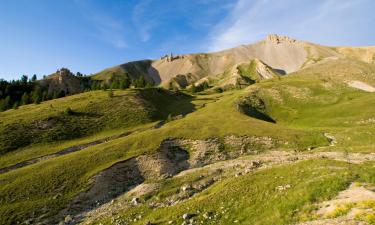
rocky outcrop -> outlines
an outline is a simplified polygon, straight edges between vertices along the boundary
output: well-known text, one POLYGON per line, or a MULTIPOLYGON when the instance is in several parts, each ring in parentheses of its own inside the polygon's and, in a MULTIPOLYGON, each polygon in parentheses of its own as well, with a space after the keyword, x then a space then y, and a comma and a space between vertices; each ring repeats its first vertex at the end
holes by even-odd
POLYGON ((272 34, 267 36, 266 41, 272 42, 277 44, 284 43, 289 43, 291 44, 296 42, 298 40, 294 39, 293 39, 287 36, 274 34, 272 34))
POLYGON ((48 93, 51 94, 55 93, 64 92, 64 94, 74 94, 79 93, 83 91, 83 88, 81 84, 80 79, 73 74, 70 70, 65 68, 61 68, 60 70, 57 70, 57 72, 40 81, 41 86, 48 90, 48 93))

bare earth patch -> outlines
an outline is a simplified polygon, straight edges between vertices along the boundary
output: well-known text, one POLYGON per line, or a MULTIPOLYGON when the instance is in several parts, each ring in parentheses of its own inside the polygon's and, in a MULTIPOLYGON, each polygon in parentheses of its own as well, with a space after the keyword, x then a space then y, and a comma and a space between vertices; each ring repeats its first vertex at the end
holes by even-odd
POLYGON ((368 92, 375 92, 375 88, 372 86, 366 83, 360 81, 354 80, 353 81, 349 81, 348 84, 351 87, 362 90, 368 92))
POLYGON ((318 218, 320 219, 299 224, 302 225, 324 225, 349 224, 347 225, 356 224, 372 224, 371 221, 366 221, 366 218, 374 217, 375 215, 374 206, 375 208, 375 191, 373 190, 365 184, 356 183, 352 183, 348 189, 343 191, 339 193, 337 197, 331 200, 323 202, 319 204, 319 209, 315 212, 318 218))

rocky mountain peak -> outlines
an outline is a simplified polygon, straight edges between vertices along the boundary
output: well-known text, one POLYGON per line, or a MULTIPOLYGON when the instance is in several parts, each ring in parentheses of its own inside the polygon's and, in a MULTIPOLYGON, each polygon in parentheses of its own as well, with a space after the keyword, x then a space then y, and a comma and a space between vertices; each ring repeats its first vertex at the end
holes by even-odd
POLYGON ((272 42, 277 44, 282 43, 294 43, 298 40, 288 37, 288 36, 273 34, 271 34, 267 36, 266 41, 272 42))

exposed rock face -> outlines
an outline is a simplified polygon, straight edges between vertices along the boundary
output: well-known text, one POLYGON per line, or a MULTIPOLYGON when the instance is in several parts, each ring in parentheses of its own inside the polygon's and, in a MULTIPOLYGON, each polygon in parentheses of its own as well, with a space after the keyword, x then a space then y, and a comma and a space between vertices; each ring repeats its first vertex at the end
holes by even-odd
POLYGON ((71 73, 69 69, 63 68, 59 69, 61 70, 57 70, 57 72, 48 77, 47 78, 40 81, 41 86, 43 86, 47 88, 49 94, 53 94, 55 92, 59 92, 63 91, 66 94, 72 94, 79 93, 83 91, 83 88, 79 79, 75 75, 71 73))
POLYGON ((273 42, 278 44, 283 42, 290 43, 295 43, 297 40, 291 38, 287 36, 280 35, 274 34, 272 34, 267 36, 266 41, 268 41, 273 42))
MULTIPOLYGON (((125 70, 130 74, 132 78, 136 77, 140 74, 144 75, 146 79, 152 80, 154 84, 169 87, 183 88, 204 78, 214 78, 219 76, 236 65, 248 62, 257 58, 266 65, 281 74, 288 74, 318 63, 347 57, 355 58, 367 62, 375 62, 375 47, 338 47, 334 48, 297 40, 283 35, 272 34, 265 39, 249 45, 241 45, 234 48, 216 52, 209 53, 191 54, 173 56, 172 54, 164 56, 156 60, 147 60, 147 63, 131 62, 108 69, 98 73, 99 75, 108 70, 125 70)), ((265 71, 258 71, 262 74, 265 71)), ((102 76, 100 79, 105 80, 102 76)))

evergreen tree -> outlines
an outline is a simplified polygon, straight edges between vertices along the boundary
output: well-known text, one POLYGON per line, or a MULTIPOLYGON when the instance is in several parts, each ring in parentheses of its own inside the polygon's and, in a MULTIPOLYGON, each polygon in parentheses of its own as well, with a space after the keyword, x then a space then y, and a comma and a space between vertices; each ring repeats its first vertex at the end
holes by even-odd
POLYGON ((130 87, 131 83, 131 81, 128 74, 127 73, 122 77, 120 78, 119 87, 121 89, 126 89, 130 87))
POLYGON ((35 82, 37 80, 37 76, 38 75, 34 74, 31 79, 31 82, 35 82))
POLYGON ((24 105, 29 104, 29 96, 27 92, 24 92, 21 98, 21 104, 24 105))
POLYGON ((203 82, 202 87, 203 91, 204 90, 209 88, 209 86, 207 82, 203 82))
POLYGON ((10 108, 12 106, 10 105, 11 101, 10 96, 8 96, 4 99, 1 99, 0 102, 0 111, 4 111, 10 108))
POLYGON ((123 90, 126 89, 125 84, 125 80, 120 80, 119 84, 119 88, 123 90))
POLYGON ((21 82, 25 85, 26 85, 28 80, 28 76, 26 75, 22 75, 21 80, 21 82))
POLYGON ((53 99, 55 99, 59 98, 59 93, 56 91, 54 91, 52 98, 53 99))
POLYGON ((64 90, 60 90, 60 92, 58 92, 58 96, 57 97, 59 98, 67 96, 66 95, 65 91, 64 90))
POLYGON ((42 93, 40 88, 38 85, 36 87, 35 85, 35 89, 32 95, 33 102, 36 104, 39 104, 42 100, 42 93))
POLYGON ((17 100, 13 105, 13 109, 17 109, 19 106, 19 102, 17 100))
POLYGON ((196 93, 197 92, 197 88, 194 84, 194 82, 191 86, 191 91, 192 93, 196 93))
POLYGON ((145 88, 152 88, 153 86, 151 83, 147 82, 145 88))
POLYGON ((5 111, 6 110, 5 101, 4 99, 0 99, 0 112, 5 111))
POLYGON ((144 88, 146 86, 146 82, 144 77, 145 76, 141 75, 138 81, 138 87, 140 88, 144 88))
POLYGON ((111 89, 115 89, 119 88, 119 84, 118 80, 113 80, 115 81, 112 81, 111 85, 111 89))
POLYGON ((105 91, 105 89, 106 91, 108 87, 107 86, 106 82, 102 82, 101 85, 101 89, 105 91))
POLYGON ((48 92, 47 91, 43 91, 42 96, 42 101, 46 101, 49 100, 48 92))
POLYGON ((114 95, 112 89, 113 88, 109 89, 108 93, 108 97, 113 98, 114 95))

